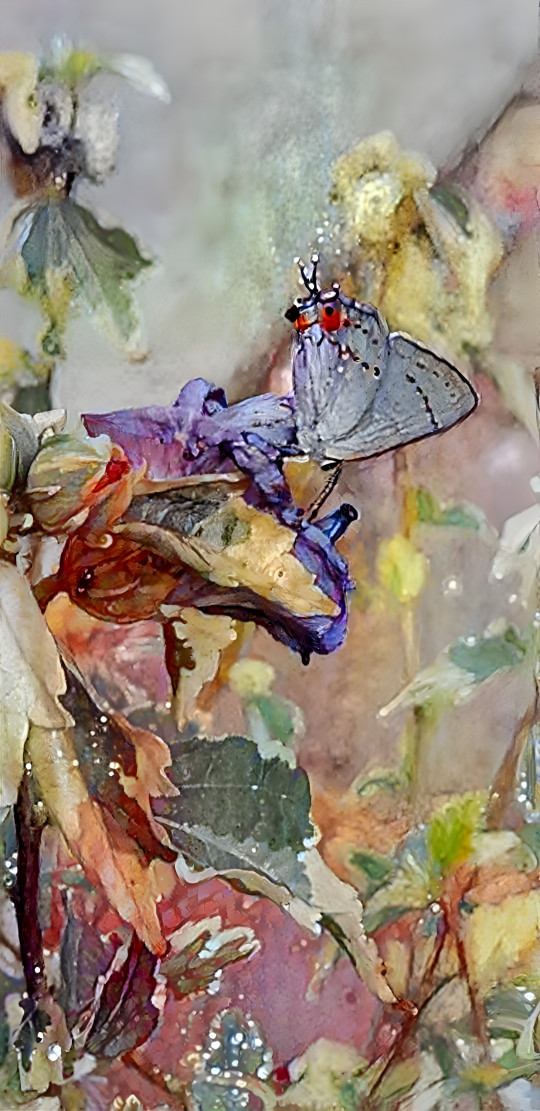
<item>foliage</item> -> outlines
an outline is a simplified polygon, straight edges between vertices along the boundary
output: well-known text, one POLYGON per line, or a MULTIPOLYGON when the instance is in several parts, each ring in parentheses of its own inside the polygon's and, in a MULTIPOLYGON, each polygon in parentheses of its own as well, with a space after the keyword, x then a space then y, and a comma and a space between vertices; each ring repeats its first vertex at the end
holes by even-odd
MULTIPOLYGON (((144 1073, 142 1098, 201 1111, 297 1107, 310 1111, 405 1108, 426 1110, 537 1080, 540 1065, 538 948, 540 844, 532 728, 525 794, 515 787, 523 765, 522 736, 534 722, 534 708, 526 713, 492 788, 422 800, 416 788, 421 743, 430 743, 443 715, 507 673, 537 670, 537 625, 492 621, 481 636, 459 636, 425 666, 415 640, 414 613, 433 581, 422 539, 461 529, 484 539, 489 529, 483 514, 468 502, 442 502, 424 485, 403 486, 402 529, 384 538, 366 533, 379 585, 377 620, 401 618, 407 669, 405 687, 378 714, 408 710, 402 767, 369 770, 346 795, 324 807, 295 754, 306 725, 301 710, 283 694, 289 676, 246 651, 255 624, 307 663, 337 650, 345 639, 352 579, 338 543, 358 511, 347 502, 324 516, 297 506, 284 464, 300 457, 295 397, 264 394, 229 405, 222 389, 198 377, 188 382, 171 405, 84 415, 82 426, 66 434, 62 412, 20 413, 3 399, 0 406, 0 737, 4 893, 0 892, 0 1077, 11 1103, 46 1111, 103 1105, 101 1084, 117 1069, 122 1091, 111 1106, 143 1108, 137 1096, 123 1096, 144 1073), (231 715, 243 714, 243 732, 216 737, 212 711, 219 697, 231 715), (270 1033, 277 971, 291 1051, 270 1033), (313 1003, 312 1043, 290 1020, 297 994, 300 1012, 313 1003), (172 1031, 175 1075, 154 1063, 172 1031), (355 1047, 363 1007, 367 1015, 363 1054, 355 1047), (331 807, 344 808, 332 839, 331 807), (321 1015, 335 1038, 319 1036, 321 1015)), ((51 379, 73 310, 83 307, 125 354, 145 353, 133 285, 153 264, 132 233, 76 200, 79 182, 99 185, 116 166, 117 122, 114 110, 91 99, 101 75, 116 75, 165 102, 168 90, 148 62, 55 40, 47 56, 0 56, 1 151, 17 202, 8 217, 0 280, 39 305, 43 319, 37 358, 9 338, 0 340, 0 391, 19 406, 51 379)), ((367 140, 335 165, 332 202, 341 211, 349 288, 376 301, 392 323, 469 360, 480 353, 499 382, 519 384, 513 407, 525 420, 529 391, 518 366, 504 366, 485 355, 493 333, 486 288, 502 257, 502 239, 472 196, 384 134, 367 140)), ((533 506, 505 524, 492 568, 494 580, 518 570, 524 599, 537 571, 538 511, 533 506)), ((370 723, 349 723, 361 737, 370 723)))

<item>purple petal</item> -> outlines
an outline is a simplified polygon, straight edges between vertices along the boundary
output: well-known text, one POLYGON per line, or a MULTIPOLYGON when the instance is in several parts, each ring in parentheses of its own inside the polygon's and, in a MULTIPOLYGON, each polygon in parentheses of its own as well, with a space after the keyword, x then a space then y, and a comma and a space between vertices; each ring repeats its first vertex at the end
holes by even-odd
POLYGON ((297 519, 290 492, 282 472, 283 456, 296 452, 295 439, 294 404, 292 397, 280 398, 271 393, 248 399, 228 408, 224 392, 206 380, 200 378, 187 382, 172 407, 153 406, 143 409, 122 410, 105 414, 87 414, 82 418, 89 435, 96 436, 105 433, 124 450, 132 466, 137 469, 146 461, 148 479, 165 480, 190 475, 230 470, 235 466, 251 477, 252 486, 247 495, 248 501, 263 508, 272 507, 288 521, 297 519))

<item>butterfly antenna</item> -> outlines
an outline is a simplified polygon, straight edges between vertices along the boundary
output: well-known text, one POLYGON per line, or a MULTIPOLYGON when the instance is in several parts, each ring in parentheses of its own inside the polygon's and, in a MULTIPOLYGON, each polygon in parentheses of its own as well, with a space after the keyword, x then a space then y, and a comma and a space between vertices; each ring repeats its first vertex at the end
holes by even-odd
POLYGON ((306 266, 300 258, 295 260, 299 267, 301 276, 308 293, 313 294, 317 294, 320 290, 317 278, 317 269, 319 261, 319 254, 313 254, 311 258, 310 267, 306 266))
POLYGON ((331 475, 320 493, 313 504, 309 508, 309 515, 307 520, 310 524, 318 514, 326 501, 335 488, 342 472, 343 462, 338 462, 333 467, 331 475))

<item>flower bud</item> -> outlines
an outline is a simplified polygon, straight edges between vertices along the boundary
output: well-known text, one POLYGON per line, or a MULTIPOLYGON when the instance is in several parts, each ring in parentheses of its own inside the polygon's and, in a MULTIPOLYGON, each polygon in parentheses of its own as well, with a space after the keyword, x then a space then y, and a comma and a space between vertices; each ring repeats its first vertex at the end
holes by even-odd
POLYGON ((30 468, 27 483, 27 498, 33 515, 45 531, 72 531, 84 522, 95 505, 110 493, 111 487, 130 469, 124 453, 105 436, 91 439, 80 433, 56 435, 50 438, 38 453, 30 468))
POLYGON ((4 422, 0 418, 0 493, 10 493, 17 473, 17 453, 13 439, 4 422))

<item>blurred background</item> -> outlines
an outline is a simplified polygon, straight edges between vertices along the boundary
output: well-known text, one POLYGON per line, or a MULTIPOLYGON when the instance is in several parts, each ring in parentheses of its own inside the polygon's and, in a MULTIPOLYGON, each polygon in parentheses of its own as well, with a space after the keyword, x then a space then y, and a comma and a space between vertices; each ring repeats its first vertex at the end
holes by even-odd
MULTIPOLYGON (((70 326, 68 358, 56 384, 57 402, 76 412, 172 400, 185 380, 199 374, 224 384, 268 349, 268 337, 289 301, 291 260, 314 247, 327 212, 331 162, 369 133, 390 128, 403 146, 420 152, 440 166, 493 120, 520 85, 537 49, 537 4, 532 0, 405 0, 228 0, 152 0, 92 0, 2 0, 1 50, 39 51, 58 32, 102 50, 144 53, 164 76, 173 97, 170 106, 148 99, 115 80, 105 87, 121 108, 121 145, 117 172, 102 188, 81 190, 78 196, 125 223, 158 258, 161 269, 140 289, 150 353, 145 363, 129 364, 83 319, 70 326)), ((33 348, 38 317, 10 291, 0 295, 0 333, 33 348)), ((4 191, 0 198, 5 212, 11 199, 4 191)))

